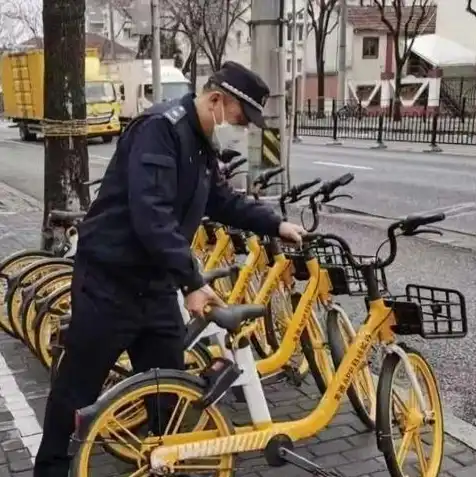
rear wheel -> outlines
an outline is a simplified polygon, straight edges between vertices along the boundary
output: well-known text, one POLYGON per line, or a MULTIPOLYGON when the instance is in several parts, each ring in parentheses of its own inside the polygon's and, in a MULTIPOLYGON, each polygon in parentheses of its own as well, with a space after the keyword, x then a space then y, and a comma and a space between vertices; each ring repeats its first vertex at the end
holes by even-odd
POLYGON ((37 261, 52 256, 51 252, 26 250, 10 255, 0 263, 0 304, 2 309, 0 312, 0 327, 8 334, 13 337, 18 338, 18 337, 12 328, 5 308, 6 295, 8 294, 8 290, 12 283, 14 276, 19 274, 22 270, 37 261))
MULTIPOLYGON (((155 370, 151 370, 139 381, 136 376, 123 382, 122 389, 113 390, 98 401, 99 410, 88 428, 86 435, 81 436, 81 444, 75 455, 71 470, 72 477, 87 477, 92 474, 100 461, 102 465, 112 465, 116 473, 140 476, 150 475, 149 456, 151 450, 160 445, 165 446, 193 440, 195 433, 211 438, 226 437, 234 434, 233 425, 215 404, 205 409, 192 404, 204 395, 205 390, 203 381, 185 373, 155 370), (96 444, 103 444, 107 452, 98 455, 96 444), (121 458, 122 462, 110 463, 112 456, 121 458), (150 422, 155 433, 150 433, 150 422), (147 399, 147 410, 144 402, 147 399)), ((174 472, 181 475, 205 474, 206 476, 229 477, 233 476, 234 462, 233 454, 216 457, 181 461, 174 466, 174 472)))

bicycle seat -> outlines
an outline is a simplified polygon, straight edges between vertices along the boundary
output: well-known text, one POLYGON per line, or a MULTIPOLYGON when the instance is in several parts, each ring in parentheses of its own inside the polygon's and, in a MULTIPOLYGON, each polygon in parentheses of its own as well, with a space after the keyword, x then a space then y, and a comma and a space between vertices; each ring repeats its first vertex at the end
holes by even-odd
POLYGON ((206 284, 212 284, 216 280, 222 278, 229 277, 241 268, 237 265, 233 265, 228 267, 219 268, 204 272, 202 275, 204 280, 206 284))
POLYGON ((49 214, 49 219, 53 221, 72 221, 81 220, 85 217, 86 213, 87 212, 81 211, 76 212, 57 210, 52 210, 49 214))
POLYGON ((264 316, 266 311, 266 307, 262 305, 257 305, 252 304, 248 305, 233 305, 226 307, 216 307, 207 313, 206 318, 215 323, 220 327, 230 332, 234 332, 238 330, 242 322, 258 318, 264 316))

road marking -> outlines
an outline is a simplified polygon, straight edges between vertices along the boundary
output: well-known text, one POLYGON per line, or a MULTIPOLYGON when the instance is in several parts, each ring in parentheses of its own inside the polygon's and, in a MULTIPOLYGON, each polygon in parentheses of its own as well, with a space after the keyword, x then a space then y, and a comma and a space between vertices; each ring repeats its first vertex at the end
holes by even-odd
POLYGON ((332 162, 314 161, 313 164, 327 166, 339 167, 344 168, 350 169, 369 170, 373 170, 373 168, 371 167, 346 164, 344 164, 336 163, 332 162))
POLYGON ((41 440, 42 428, 37 419, 34 411, 19 388, 14 378, 12 370, 10 369, 3 356, 0 353, 0 395, 4 398, 7 409, 13 417, 14 424, 20 432, 22 441, 25 447, 27 447, 31 455, 31 461, 34 462, 41 440))
POLYGON ((440 213, 444 213, 447 218, 458 217, 462 215, 467 215, 468 213, 472 213, 476 212, 476 202, 466 202, 468 203, 463 203, 446 206, 441 207, 429 210, 415 212, 415 214, 422 215, 431 215, 440 213))
MULTIPOLYGON (((0 139, 0 143, 4 143, 11 144, 22 147, 39 149, 40 144, 34 144, 24 143, 16 140, 10 139, 0 139)), ((111 153, 111 157, 102 156, 102 155, 93 154, 89 153, 89 158, 92 158, 99 159, 102 161, 110 161, 112 155, 111 153)))

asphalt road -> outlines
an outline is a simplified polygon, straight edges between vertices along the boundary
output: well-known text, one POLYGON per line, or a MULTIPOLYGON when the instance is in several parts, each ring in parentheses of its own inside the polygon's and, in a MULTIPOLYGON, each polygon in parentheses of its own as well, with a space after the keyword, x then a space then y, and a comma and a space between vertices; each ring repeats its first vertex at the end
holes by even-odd
MULTIPOLYGON (((346 172, 354 172, 356 180, 345 189, 354 196, 353 200, 339 199, 333 203, 338 206, 384 217, 392 218, 422 211, 445 211, 448 217, 444 225, 448 229, 476 235, 476 158, 442 154, 430 154, 410 152, 405 153, 386 150, 345 149, 316 144, 312 138, 304 138, 304 143, 293 145, 291 161, 291 179, 296 183, 316 177, 327 179, 336 177, 346 172)), ((5 183, 42 201, 43 187, 43 143, 23 143, 18 140, 17 129, 0 129, 0 176, 5 183)), ((104 145, 98 140, 91 143, 89 149, 91 178, 100 177, 113 153, 114 144, 104 145)))

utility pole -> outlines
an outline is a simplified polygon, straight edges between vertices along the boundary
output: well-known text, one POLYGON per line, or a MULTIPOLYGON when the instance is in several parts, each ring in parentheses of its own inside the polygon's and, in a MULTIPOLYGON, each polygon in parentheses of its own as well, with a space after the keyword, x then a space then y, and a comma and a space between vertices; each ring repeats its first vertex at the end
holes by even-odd
MULTIPOLYGON (((262 77, 270 89, 270 96, 266 104, 264 115, 267 125, 267 130, 261 131, 254 127, 250 127, 248 138, 249 170, 249 178, 248 189, 253 179, 261 170, 282 164, 285 157, 282 146, 285 136, 285 120, 282 119, 285 112, 283 107, 284 103, 284 91, 282 74, 275 74, 283 69, 281 48, 283 4, 284 0, 257 0, 252 2, 250 27, 251 31, 251 69, 262 77)), ((277 191, 268 190, 271 195, 277 191)))
POLYGON ((112 0, 109 0, 108 4, 109 24, 110 41, 111 43, 110 50, 111 58, 114 62, 116 59, 115 29, 114 20, 114 11, 112 3, 112 0))
POLYGON ((296 86, 297 72, 296 50, 297 46, 297 21, 296 0, 292 0, 292 51, 291 60, 292 64, 291 91, 291 104, 290 125, 290 129, 288 134, 287 159, 288 164, 290 164, 290 158, 292 142, 300 142, 300 139, 295 134, 295 125, 297 90, 296 86))
POLYGON ((339 56, 338 79, 338 108, 344 106, 346 94, 346 52, 347 44, 346 46, 347 30, 347 0, 340 0, 339 36, 339 56))
POLYGON ((306 0, 303 12, 303 45, 302 68, 301 74, 300 95, 300 105, 299 110, 301 115, 303 114, 305 105, 305 93, 306 89, 305 87, 306 83, 307 63, 307 51, 308 29, 308 15, 307 0, 306 0))
POLYGON ((152 61, 152 80, 154 103, 158 103, 162 101, 161 72, 161 67, 160 63, 161 57, 160 32, 160 0, 151 0, 151 10, 152 54, 151 63, 152 61))

